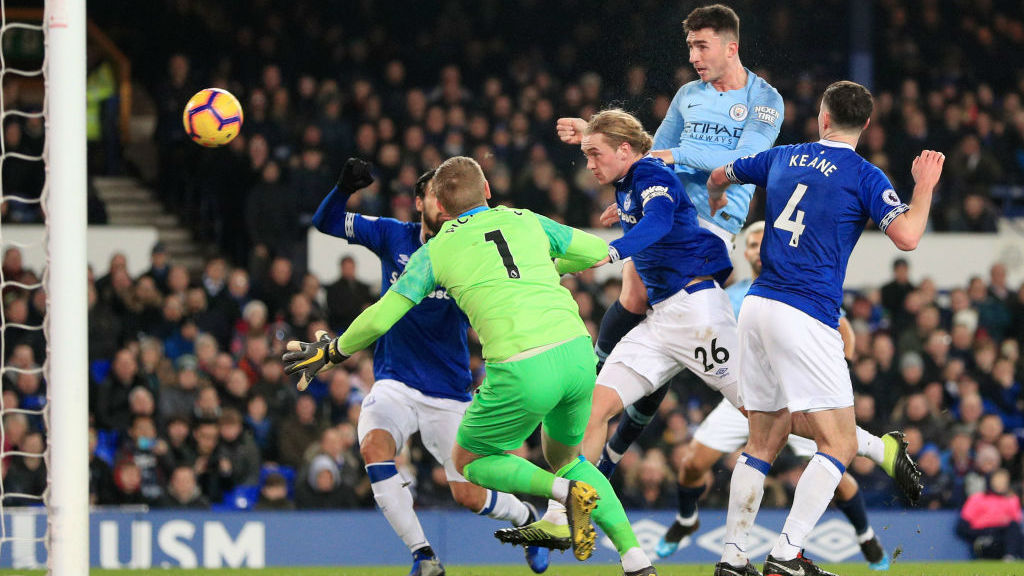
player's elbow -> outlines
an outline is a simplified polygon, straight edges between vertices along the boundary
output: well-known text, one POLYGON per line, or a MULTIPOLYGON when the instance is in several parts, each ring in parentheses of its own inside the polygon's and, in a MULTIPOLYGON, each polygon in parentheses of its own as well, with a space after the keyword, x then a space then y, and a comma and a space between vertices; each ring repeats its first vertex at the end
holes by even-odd
POLYGON ((915 235, 901 234, 893 234, 889 237, 897 248, 902 251, 912 251, 917 248, 920 238, 915 235))
POLYGON ((886 229, 886 234, 897 248, 902 251, 912 251, 916 249, 921 238, 921 234, 916 233, 903 219, 899 219, 886 229))

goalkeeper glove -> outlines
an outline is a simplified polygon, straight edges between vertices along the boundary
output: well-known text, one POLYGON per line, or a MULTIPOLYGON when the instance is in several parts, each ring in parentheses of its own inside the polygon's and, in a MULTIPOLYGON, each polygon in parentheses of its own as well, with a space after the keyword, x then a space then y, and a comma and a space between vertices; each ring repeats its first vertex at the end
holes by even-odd
POLYGON ((287 351, 282 358, 285 365, 285 373, 289 375, 299 374, 300 378, 297 384, 297 389, 301 391, 305 390, 317 374, 323 371, 328 370, 345 361, 349 356, 342 353, 338 347, 338 339, 331 339, 325 331, 317 331, 316 336, 316 342, 310 343, 293 340, 288 342, 287 351))
POLYGON ((368 186, 374 182, 374 178, 371 172, 373 164, 357 158, 349 158, 346 162, 339 177, 337 184, 338 190, 345 194, 352 194, 359 190, 368 186))

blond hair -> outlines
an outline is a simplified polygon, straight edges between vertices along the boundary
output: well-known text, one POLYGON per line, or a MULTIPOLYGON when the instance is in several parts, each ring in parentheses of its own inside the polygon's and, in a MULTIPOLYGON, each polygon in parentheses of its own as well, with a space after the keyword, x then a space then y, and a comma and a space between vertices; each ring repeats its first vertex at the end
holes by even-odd
POLYGON ((452 216, 456 216, 472 208, 486 204, 486 181, 481 167, 474 159, 463 156, 456 156, 445 161, 437 168, 432 181, 435 194, 444 210, 452 216))
POLYGON ((621 109, 615 108, 602 111, 592 117, 586 127, 584 135, 603 134, 612 148, 617 148, 624 142, 629 144, 633 151, 642 155, 650 151, 653 145, 653 139, 644 129, 641 123, 636 117, 621 109))

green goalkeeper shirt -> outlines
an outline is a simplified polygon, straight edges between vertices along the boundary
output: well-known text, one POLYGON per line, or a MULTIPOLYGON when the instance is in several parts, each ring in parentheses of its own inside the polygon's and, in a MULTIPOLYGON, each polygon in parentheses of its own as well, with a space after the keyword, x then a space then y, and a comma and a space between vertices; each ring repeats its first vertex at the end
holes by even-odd
MULTIPOLYGON (((525 209, 478 207, 444 224, 437 235, 412 255, 403 273, 380 302, 360 315, 339 341, 339 348, 349 354, 368 345, 410 308, 442 285, 467 315, 482 344, 484 360, 491 362, 502 361, 527 350, 588 335, 572 295, 560 282, 560 274, 584 269, 607 256, 607 244, 598 237, 558 223, 525 209), (405 298, 397 301, 392 293, 405 298)), ((438 325, 438 331, 452 328, 438 325)))

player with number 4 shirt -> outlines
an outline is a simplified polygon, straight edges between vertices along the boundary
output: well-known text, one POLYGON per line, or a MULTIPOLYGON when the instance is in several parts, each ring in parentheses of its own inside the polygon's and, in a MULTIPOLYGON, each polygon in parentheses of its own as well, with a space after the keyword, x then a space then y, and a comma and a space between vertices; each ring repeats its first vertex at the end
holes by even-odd
MULTIPOLYGON (((940 177, 944 155, 925 149, 912 165, 915 187, 911 204, 903 203, 882 171, 854 152, 861 133, 868 125, 873 106, 871 94, 860 84, 841 80, 824 91, 818 121, 820 141, 776 148, 740 159, 714 170, 707 181, 711 211, 726 207, 725 187, 738 183, 754 184, 766 188, 766 229, 761 248, 762 271, 746 295, 739 317, 740 395, 749 417, 749 440, 733 471, 722 559, 716 566, 715 576, 732 576, 751 573, 746 541, 763 497, 765 478, 797 415, 810 422, 817 449, 796 485, 792 508, 777 542, 764 563, 764 575, 829 575, 802 555, 805 538, 825 510, 850 461, 858 450, 852 386, 837 328, 847 262, 869 218, 902 250, 914 250, 925 230, 934 188, 940 177)), ((903 457, 896 462, 897 480, 915 477, 913 464, 903 457)))

